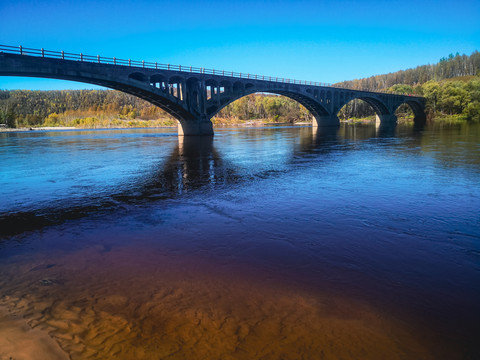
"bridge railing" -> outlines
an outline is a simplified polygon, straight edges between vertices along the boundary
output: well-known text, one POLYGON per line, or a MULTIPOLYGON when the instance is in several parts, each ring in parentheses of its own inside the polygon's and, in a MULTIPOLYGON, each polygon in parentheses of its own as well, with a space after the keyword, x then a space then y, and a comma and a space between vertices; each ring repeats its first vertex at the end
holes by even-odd
MULTIPOLYGON (((201 74, 209 74, 244 79, 260 80, 281 83, 329 87, 346 88, 334 84, 328 83, 300 80, 276 77, 245 73, 230 71, 211 69, 189 66, 166 64, 156 62, 140 61, 128 59, 124 59, 105 57, 99 55, 95 56, 78 53, 72 53, 61 51, 54 51, 43 49, 37 49, 18 46, 0 45, 0 53, 3 52, 16 54, 77 61, 140 68, 177 71, 201 74)), ((355 89, 353 90, 372 91, 364 89, 355 89)), ((377 92, 387 92, 385 91, 374 91, 377 92)))

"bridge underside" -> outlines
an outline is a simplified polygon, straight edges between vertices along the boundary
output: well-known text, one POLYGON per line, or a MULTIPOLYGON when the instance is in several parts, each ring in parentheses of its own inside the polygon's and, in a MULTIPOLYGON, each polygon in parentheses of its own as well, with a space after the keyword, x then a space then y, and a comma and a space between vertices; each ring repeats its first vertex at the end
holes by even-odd
POLYGON ((135 95, 161 108, 179 121, 178 132, 180 136, 203 135, 211 136, 214 132, 210 119, 224 107, 241 97, 257 92, 278 94, 294 99, 307 108, 314 117, 312 125, 316 127, 330 127, 339 125, 338 112, 345 104, 354 99, 362 99, 372 106, 376 113, 378 121, 385 123, 396 123, 395 111, 401 104, 406 103, 411 107, 415 115, 415 122, 425 122, 424 98, 400 95, 369 92, 338 88, 293 83, 230 77, 228 76, 134 67, 22 55, 0 52, 0 76, 22 76, 60 79, 95 84, 135 95))

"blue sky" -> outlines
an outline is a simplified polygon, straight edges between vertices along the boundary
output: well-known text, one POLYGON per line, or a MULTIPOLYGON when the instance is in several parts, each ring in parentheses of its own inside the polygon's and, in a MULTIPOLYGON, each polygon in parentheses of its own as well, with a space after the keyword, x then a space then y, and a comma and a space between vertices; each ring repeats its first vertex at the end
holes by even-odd
MULTIPOLYGON (((94 55, 186 65, 325 82, 335 82, 390 72, 435 62, 451 53, 470 53, 480 49, 480 1, 296 1, 121 1, 62 1, 17 1, 0 0, 0 44, 57 50, 94 55)), ((88 84, 39 79, 0 77, 0 89, 68 89, 93 88, 88 84)))

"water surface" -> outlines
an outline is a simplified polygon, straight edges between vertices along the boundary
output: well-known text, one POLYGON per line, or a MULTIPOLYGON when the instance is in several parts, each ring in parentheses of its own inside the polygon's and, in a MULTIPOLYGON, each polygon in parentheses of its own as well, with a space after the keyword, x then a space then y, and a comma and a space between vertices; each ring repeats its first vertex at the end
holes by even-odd
POLYGON ((243 359, 247 358, 364 359, 391 358, 474 359, 480 357, 480 224, 480 129, 479 125, 431 126, 420 130, 410 126, 385 127, 346 125, 337 130, 320 130, 309 127, 271 127, 240 129, 217 129, 215 138, 180 138, 170 129, 78 131, 54 131, 0 134, 0 295, 3 306, 15 316, 24 317, 31 327, 47 332, 72 359, 102 358, 147 359, 202 358, 243 359))

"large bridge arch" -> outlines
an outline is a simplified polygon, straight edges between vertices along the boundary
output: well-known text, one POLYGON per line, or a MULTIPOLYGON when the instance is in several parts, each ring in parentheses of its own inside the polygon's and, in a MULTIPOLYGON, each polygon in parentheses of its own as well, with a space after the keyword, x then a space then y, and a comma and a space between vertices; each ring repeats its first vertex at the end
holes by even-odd
POLYGON ((394 123, 397 121, 394 110, 390 109, 388 105, 384 100, 380 94, 380 96, 367 93, 361 93, 357 94, 349 92, 346 92, 344 97, 340 98, 342 99, 334 109, 335 115, 347 104, 354 100, 358 99, 363 101, 369 105, 373 110, 376 114, 377 122, 387 123, 394 123))
POLYGON ((287 91, 283 89, 278 89, 272 88, 261 90, 251 86, 247 89, 244 89, 237 85, 237 91, 232 95, 228 97, 228 101, 223 101, 209 108, 208 117, 212 117, 214 116, 225 107, 234 102, 246 96, 256 93, 267 93, 284 96, 296 101, 302 105, 313 115, 315 124, 313 124, 319 126, 334 125, 338 124, 334 124, 326 123, 326 120, 330 121, 330 114, 324 106, 310 97, 302 94, 291 91, 287 91))
POLYGON ((44 78, 70 81, 91 84, 100 86, 115 90, 121 91, 140 98, 149 102, 159 107, 175 118, 180 121, 189 121, 194 119, 193 115, 183 108, 183 107, 174 96, 166 96, 160 89, 156 89, 149 85, 146 78, 142 78, 142 81, 139 80, 141 72, 135 72, 133 77, 127 76, 124 81, 114 81, 101 76, 90 76, 83 74, 72 74, 68 72, 55 72, 51 73, 40 71, 16 71, 5 73, 0 70, 0 76, 10 76, 27 77, 44 78))

